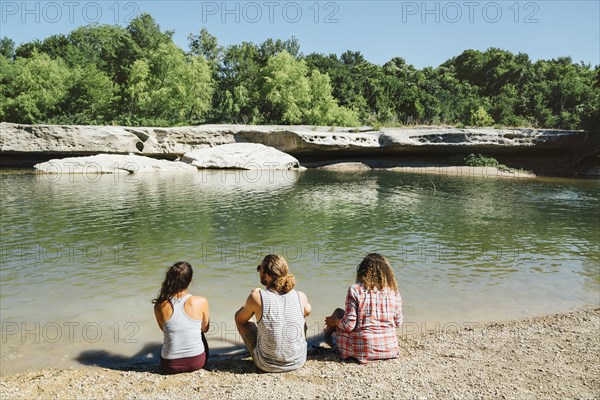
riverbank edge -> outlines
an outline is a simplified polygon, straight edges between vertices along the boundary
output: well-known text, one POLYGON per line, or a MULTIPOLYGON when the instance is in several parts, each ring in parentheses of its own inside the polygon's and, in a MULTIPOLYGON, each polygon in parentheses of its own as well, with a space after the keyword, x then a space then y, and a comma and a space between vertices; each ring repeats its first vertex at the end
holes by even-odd
POLYGON ((444 328, 400 337, 400 358, 392 360, 376 362, 365 365, 339 361, 334 353, 327 349, 310 349, 307 363, 297 371, 281 374, 258 373, 247 355, 210 358, 208 369, 188 374, 161 375, 153 360, 141 365, 105 368, 89 366, 69 369, 45 369, 0 377, 0 395, 3 399, 26 398, 147 398, 153 399, 195 397, 238 399, 243 398, 325 398, 350 398, 360 393, 362 398, 456 398, 467 399, 496 398, 517 399, 565 398, 594 399, 600 394, 600 304, 568 312, 505 322, 480 325, 446 324, 444 328))

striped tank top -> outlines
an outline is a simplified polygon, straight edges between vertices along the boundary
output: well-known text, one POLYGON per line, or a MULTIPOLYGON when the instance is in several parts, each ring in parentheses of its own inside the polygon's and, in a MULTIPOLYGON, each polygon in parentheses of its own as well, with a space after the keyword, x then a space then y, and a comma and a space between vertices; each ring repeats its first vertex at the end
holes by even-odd
POLYGON ((304 313, 298 292, 294 290, 282 295, 261 289, 260 293, 262 302, 262 316, 257 325, 257 344, 254 350, 254 359, 257 366, 262 370, 268 372, 282 372, 296 370, 305 363, 307 355, 307 345, 304 328, 304 313))
POLYGON ((192 295, 188 294, 181 298, 172 298, 170 301, 173 308, 173 313, 171 317, 164 325, 164 340, 161 355, 163 359, 176 359, 196 356, 200 355, 205 351, 202 339, 202 333, 201 328, 202 324, 202 320, 197 320, 192 318, 185 313, 184 306, 186 302, 192 295))

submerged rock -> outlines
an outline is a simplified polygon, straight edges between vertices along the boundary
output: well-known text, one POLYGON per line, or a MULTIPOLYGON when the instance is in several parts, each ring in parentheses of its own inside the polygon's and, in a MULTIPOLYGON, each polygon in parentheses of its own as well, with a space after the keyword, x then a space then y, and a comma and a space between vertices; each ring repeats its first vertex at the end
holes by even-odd
POLYGON ((364 163, 358 162, 340 162, 319 167, 319 169, 331 170, 335 171, 344 172, 349 171, 347 172, 365 171, 373 169, 364 163))
POLYGON ((220 169, 261 170, 301 169, 301 168, 298 160, 290 155, 271 147, 260 144, 250 143, 235 143, 194 150, 185 154, 181 160, 199 168, 220 169))
POLYGON ((99 154, 99 155, 80 157, 72 157, 60 159, 55 159, 45 162, 36 164, 34 168, 37 172, 46 173, 88 174, 101 173, 136 173, 159 172, 194 171, 197 169, 188 164, 177 161, 160 160, 138 155, 129 155, 99 154))

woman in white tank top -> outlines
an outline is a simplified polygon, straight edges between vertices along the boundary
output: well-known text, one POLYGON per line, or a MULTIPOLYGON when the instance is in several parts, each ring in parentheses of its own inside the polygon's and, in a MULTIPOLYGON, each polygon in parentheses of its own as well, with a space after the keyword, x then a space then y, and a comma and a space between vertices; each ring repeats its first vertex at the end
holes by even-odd
POLYGON ((168 271, 157 298, 153 300, 156 319, 159 326, 164 333, 164 339, 161 354, 161 368, 167 373, 191 372, 203 368, 208 357, 208 347, 205 336, 209 328, 209 307, 208 302, 203 296, 193 296, 187 292, 193 273, 191 265, 186 262, 176 262, 168 271))

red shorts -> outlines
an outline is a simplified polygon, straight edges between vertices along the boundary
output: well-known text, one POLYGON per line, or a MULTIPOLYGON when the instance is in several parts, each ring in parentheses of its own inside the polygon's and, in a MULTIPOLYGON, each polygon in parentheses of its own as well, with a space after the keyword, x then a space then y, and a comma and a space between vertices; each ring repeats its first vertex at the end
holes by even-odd
POLYGON ((171 374, 196 371, 204 367, 206 363, 209 353, 209 349, 206 337, 202 332, 202 342, 203 342, 205 351, 201 354, 196 356, 176 359, 165 359, 161 356, 160 366, 165 373, 171 374))
POLYGON ((181 358, 177 359, 165 359, 161 357, 161 367, 164 372, 170 374, 189 372, 195 371, 203 368, 206 362, 206 352, 204 352, 197 356, 181 358))

